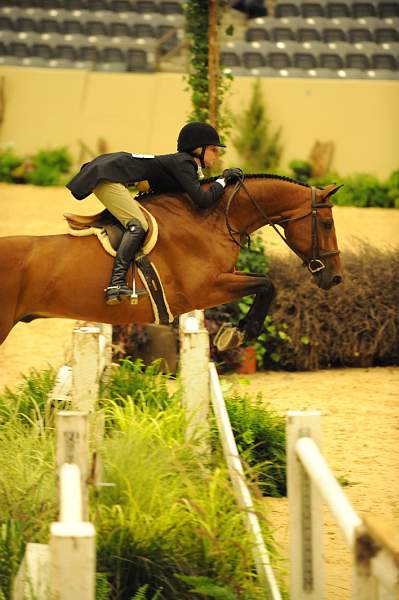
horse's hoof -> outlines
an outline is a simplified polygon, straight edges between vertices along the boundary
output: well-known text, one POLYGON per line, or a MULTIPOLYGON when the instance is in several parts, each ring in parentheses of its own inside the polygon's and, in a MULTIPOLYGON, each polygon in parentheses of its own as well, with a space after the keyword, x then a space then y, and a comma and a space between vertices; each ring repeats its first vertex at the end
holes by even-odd
POLYGON ((245 334, 243 331, 241 331, 235 327, 226 323, 221 326, 216 335, 214 339, 213 343, 217 350, 221 352, 235 348, 240 346, 244 340, 245 334))
POLYGON ((115 305, 120 303, 121 302, 121 298, 118 296, 109 296, 111 297, 107 297, 106 300, 105 299, 107 305, 115 305))

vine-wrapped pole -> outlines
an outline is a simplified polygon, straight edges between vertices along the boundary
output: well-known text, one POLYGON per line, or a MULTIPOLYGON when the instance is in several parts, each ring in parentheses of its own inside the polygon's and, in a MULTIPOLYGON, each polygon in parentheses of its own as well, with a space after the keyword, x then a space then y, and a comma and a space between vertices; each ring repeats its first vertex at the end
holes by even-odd
POLYGON ((208 68, 209 102, 209 118, 210 124, 216 128, 218 127, 218 87, 219 65, 219 58, 220 52, 218 34, 218 0, 209 0, 208 25, 208 68))

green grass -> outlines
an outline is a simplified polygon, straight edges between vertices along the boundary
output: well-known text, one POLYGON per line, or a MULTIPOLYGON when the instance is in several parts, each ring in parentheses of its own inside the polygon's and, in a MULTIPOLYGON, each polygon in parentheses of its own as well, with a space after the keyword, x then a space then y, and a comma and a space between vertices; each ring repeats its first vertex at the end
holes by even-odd
MULTIPOLYGON (((258 584, 254 571, 250 541, 220 452, 208 455, 198 452, 199 447, 185 441, 185 418, 178 393, 170 395, 167 389, 167 377, 161 375, 156 365, 144 370, 140 364, 125 361, 113 372, 109 385, 104 388, 100 404, 105 416, 106 432, 100 451, 104 466, 104 480, 115 485, 91 491, 91 518, 97 530, 97 600, 184 600, 206 598, 256 600, 267 597, 258 584)), ((12 580, 15 576, 27 542, 47 543, 50 524, 56 517, 54 437, 54 410, 47 399, 55 374, 48 371, 43 373, 32 372, 16 391, 7 390, 0 397, 0 596, 9 599, 12 580)), ((270 552, 275 555, 273 540, 267 526, 263 501, 254 488, 256 507, 270 552)), ((238 415, 240 403, 235 400, 238 415)))

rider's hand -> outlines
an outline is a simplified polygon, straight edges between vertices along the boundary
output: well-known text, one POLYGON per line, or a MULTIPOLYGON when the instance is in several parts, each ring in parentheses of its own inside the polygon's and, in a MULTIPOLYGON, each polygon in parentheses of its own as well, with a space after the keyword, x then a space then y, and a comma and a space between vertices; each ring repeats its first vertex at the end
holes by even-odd
POLYGON ((225 180, 227 185, 228 184, 234 182, 242 178, 243 176, 243 171, 239 168, 233 167, 235 168, 229 168, 224 170, 223 173, 223 177, 225 180))

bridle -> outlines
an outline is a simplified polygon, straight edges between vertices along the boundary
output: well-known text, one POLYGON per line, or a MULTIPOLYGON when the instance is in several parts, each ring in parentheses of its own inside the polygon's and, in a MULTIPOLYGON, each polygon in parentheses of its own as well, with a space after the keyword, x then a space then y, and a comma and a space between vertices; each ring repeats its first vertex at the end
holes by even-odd
POLYGON ((318 219, 317 208, 332 208, 333 204, 326 202, 317 202, 316 187, 310 186, 311 194, 311 206, 310 211, 297 217, 287 218, 274 222, 270 218, 264 211, 256 200, 250 193, 244 183, 244 175, 237 180, 237 181, 227 203, 225 213, 226 226, 229 232, 231 239, 241 248, 246 248, 240 242, 235 239, 234 235, 245 236, 247 237, 249 248, 249 236, 246 231, 237 230, 232 227, 229 218, 229 214, 232 202, 240 189, 244 189, 249 199, 267 222, 277 233, 289 248, 302 260, 304 264, 312 274, 316 273, 327 267, 322 259, 339 254, 339 250, 325 251, 321 251, 320 247, 318 231, 318 219), (279 230, 276 225, 284 226, 289 223, 311 217, 312 247, 311 259, 309 258, 290 242, 287 239, 279 230))

